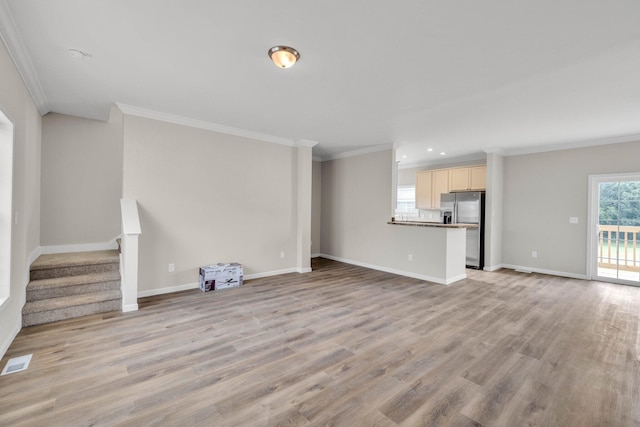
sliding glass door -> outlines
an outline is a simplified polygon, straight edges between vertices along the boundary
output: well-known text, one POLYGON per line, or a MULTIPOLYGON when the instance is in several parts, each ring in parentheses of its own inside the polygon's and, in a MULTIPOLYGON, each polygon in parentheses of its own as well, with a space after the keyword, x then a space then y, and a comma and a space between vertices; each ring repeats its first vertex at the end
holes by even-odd
POLYGON ((592 203, 591 208, 591 222, 590 226, 592 234, 590 248, 591 268, 593 279, 625 284, 640 285, 640 175, 591 176, 592 203))

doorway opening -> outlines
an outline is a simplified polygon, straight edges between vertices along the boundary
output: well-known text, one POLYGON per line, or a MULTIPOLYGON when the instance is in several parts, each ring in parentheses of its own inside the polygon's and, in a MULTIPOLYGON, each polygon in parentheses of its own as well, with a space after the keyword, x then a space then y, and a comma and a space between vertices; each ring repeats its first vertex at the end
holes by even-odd
POLYGON ((597 280, 640 286, 640 173, 636 174, 591 176, 589 179, 590 183, 589 226, 589 254, 590 277, 597 280))

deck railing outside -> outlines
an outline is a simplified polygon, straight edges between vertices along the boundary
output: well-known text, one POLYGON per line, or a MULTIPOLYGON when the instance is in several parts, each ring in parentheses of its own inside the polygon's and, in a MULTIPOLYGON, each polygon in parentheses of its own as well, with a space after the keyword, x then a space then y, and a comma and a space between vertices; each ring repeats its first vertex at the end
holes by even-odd
POLYGON ((616 269, 636 272, 640 271, 640 227, 634 226, 600 225, 599 227, 598 267, 616 269))

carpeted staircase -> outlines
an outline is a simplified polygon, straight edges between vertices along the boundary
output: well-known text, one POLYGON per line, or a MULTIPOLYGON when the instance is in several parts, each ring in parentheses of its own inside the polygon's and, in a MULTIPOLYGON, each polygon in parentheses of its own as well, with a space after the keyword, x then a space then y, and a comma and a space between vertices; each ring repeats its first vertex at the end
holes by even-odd
POLYGON ((119 256, 118 250, 98 251, 42 255, 33 262, 30 269, 30 282, 27 287, 26 303, 23 309, 23 327, 52 322, 65 319, 106 312, 121 310, 122 298, 120 289, 119 256))

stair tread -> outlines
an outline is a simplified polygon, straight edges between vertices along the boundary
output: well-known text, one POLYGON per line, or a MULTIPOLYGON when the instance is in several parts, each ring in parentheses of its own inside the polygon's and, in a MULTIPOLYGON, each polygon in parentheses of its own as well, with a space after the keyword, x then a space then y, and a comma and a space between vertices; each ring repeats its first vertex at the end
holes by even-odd
POLYGON ((109 300, 100 302, 62 308, 39 312, 27 313, 23 315, 23 326, 25 327, 54 322, 75 318, 94 315, 102 313, 113 312, 119 311, 121 303, 119 300, 109 300))
POLYGON ((33 280, 30 281, 27 287, 27 291, 32 290, 38 290, 55 288, 88 284, 112 281, 116 281, 121 279, 119 271, 108 271, 108 272, 84 274, 84 275, 67 276, 52 278, 33 280))
POLYGON ((103 250, 101 251, 77 252, 69 253, 45 254, 38 257, 31 265, 31 271, 55 268, 80 266, 85 265, 89 265, 115 263, 119 263, 119 254, 117 250, 103 250))
POLYGON ((107 301, 119 299, 121 298, 121 294, 120 290, 109 290, 100 292, 83 294, 72 296, 54 298, 28 302, 23 306, 23 314, 27 314, 39 312, 48 311, 87 304, 97 303, 107 301))

